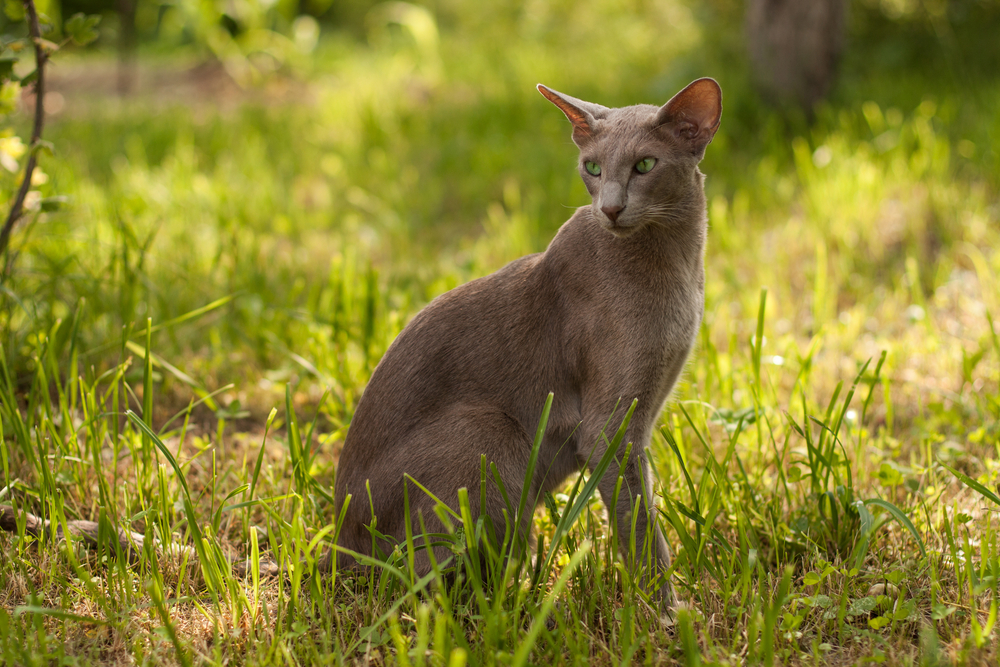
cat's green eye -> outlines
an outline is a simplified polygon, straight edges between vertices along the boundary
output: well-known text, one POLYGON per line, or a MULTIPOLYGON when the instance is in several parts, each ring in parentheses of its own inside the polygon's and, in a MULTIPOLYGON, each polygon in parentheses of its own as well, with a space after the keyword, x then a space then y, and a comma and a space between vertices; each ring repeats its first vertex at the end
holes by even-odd
POLYGON ((601 167, 596 163, 587 161, 589 162, 585 162, 585 167, 588 173, 594 176, 599 176, 601 173, 601 167))
POLYGON ((648 157, 636 163, 635 167, 638 172, 644 174, 649 172, 653 167, 656 163, 656 158, 648 157))

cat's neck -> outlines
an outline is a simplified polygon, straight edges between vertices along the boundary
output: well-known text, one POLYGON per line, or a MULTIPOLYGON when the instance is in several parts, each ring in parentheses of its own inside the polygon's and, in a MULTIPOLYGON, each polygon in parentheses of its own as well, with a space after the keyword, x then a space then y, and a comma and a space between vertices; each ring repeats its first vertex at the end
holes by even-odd
POLYGON ((673 273, 678 270, 689 271, 701 271, 707 234, 707 221, 704 198, 694 197, 684 203, 673 216, 651 218, 642 228, 628 236, 619 237, 600 227, 592 205, 581 208, 581 222, 587 225, 605 260, 620 264, 619 269, 632 270, 640 272, 673 273))

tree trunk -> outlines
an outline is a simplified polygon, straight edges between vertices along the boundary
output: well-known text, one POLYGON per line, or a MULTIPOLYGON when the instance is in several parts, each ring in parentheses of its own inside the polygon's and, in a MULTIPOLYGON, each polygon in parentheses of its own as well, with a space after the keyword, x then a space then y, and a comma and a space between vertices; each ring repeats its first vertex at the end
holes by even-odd
POLYGON ((782 106, 795 105, 810 113, 817 102, 827 94, 835 77, 838 61, 843 48, 847 6, 846 0, 748 0, 746 20, 747 37, 751 62, 756 83, 760 91, 767 99, 782 106))

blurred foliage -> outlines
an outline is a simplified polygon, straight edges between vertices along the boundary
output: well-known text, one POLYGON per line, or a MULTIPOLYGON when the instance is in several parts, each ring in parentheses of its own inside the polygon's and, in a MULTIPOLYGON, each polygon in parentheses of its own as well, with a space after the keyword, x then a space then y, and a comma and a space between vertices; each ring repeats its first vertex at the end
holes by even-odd
MULTIPOLYGON (((676 52, 700 42, 706 47, 702 57, 732 66, 742 60, 743 0, 723 0, 660 2, 645 0, 604 0, 588 3, 584 12, 577 2, 529 0, 499 3, 478 3, 461 0, 430 0, 415 4, 431 13, 442 30, 460 32, 499 49, 512 40, 544 40, 551 47, 597 50, 605 55, 616 47, 608 38, 609 34, 630 40, 629 49, 660 48, 668 40, 676 52), (670 32, 669 40, 663 38, 665 28, 670 32)), ((104 15, 102 43, 114 43, 123 27, 121 19, 129 7, 135 6, 134 28, 140 41, 151 48, 171 49, 184 45, 204 46, 221 58, 234 48, 231 37, 244 53, 256 51, 269 54, 280 63, 287 46, 279 36, 288 37, 301 46, 314 45, 317 25, 300 17, 318 17, 323 29, 341 32, 364 40, 385 15, 403 3, 381 3, 376 0, 114 0, 40 0, 38 9, 56 25, 77 13, 104 15)), ((995 39, 1000 13, 998 0, 850 0, 850 41, 845 66, 849 69, 920 69, 963 82, 980 75, 990 75, 1000 53, 1000 40, 995 39)))

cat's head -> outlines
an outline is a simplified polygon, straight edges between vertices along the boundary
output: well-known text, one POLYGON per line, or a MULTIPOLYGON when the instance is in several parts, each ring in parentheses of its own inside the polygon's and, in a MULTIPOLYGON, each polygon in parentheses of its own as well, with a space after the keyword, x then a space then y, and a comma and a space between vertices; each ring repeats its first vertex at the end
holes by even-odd
POLYGON ((651 224, 670 227, 674 222, 689 219, 695 206, 704 209, 701 173, 696 168, 720 124, 722 109, 722 90, 712 78, 702 78, 691 83, 663 106, 640 105, 621 108, 608 108, 564 95, 539 84, 538 90, 563 111, 573 126, 572 138, 580 149, 580 173, 593 200, 592 214, 600 224, 616 236, 627 237, 651 224))

